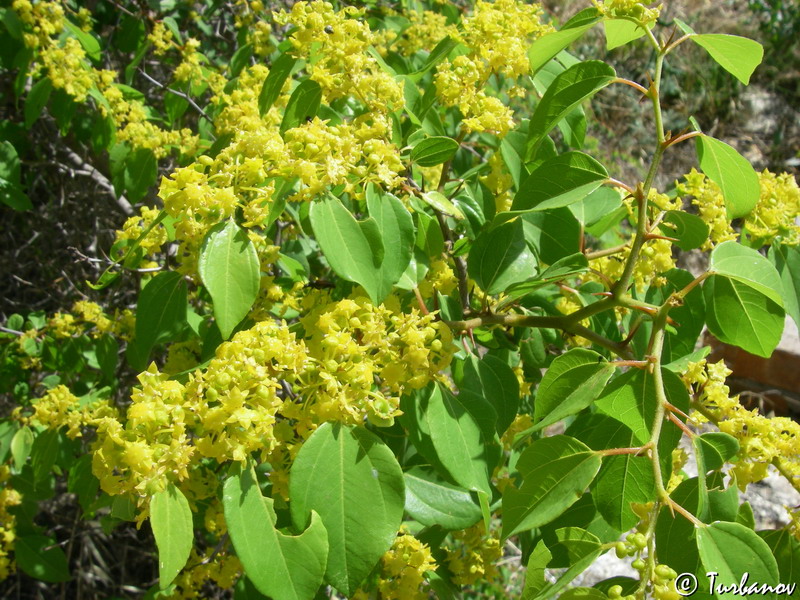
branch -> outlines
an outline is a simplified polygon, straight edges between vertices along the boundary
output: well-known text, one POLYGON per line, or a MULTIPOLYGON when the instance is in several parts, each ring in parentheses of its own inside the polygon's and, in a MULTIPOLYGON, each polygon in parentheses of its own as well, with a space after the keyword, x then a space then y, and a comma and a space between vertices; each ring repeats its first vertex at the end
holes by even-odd
POLYGON ((150 76, 141 68, 138 68, 139 72, 150 82, 160 88, 187 101, 193 109, 197 111, 200 115, 203 118, 213 125, 213 121, 207 114, 188 94, 171 88, 154 79, 150 76))
POLYGON ((82 157, 67 147, 62 146, 67 157, 73 164, 76 168, 80 169, 79 173, 84 174, 89 177, 113 196, 117 204, 126 216, 133 216, 135 213, 134 209, 124 195, 117 196, 113 185, 108 178, 92 165, 84 160, 82 157))

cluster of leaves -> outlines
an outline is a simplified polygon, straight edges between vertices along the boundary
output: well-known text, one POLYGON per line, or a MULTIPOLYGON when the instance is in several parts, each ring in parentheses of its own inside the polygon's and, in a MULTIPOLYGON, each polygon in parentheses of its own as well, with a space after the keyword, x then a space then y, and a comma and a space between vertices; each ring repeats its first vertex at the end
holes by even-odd
MULTIPOLYGON (((355 598, 404 598, 489 593, 506 542, 528 567, 522 597, 678 598, 687 573, 699 582, 698 597, 724 597, 704 575, 715 570, 722 585, 738 583, 745 572, 760 584, 788 586, 798 580, 800 514, 784 530, 756 531, 752 511, 738 492, 773 466, 799 487, 800 426, 745 411, 724 387, 724 367, 704 364, 707 350, 694 348, 704 326, 723 341, 768 357, 780 340, 786 314, 800 323, 799 189, 792 178, 756 172, 733 147, 704 133, 692 119, 683 133, 665 132, 659 95, 665 60, 684 43, 695 43, 744 85, 762 59, 760 44, 740 37, 695 32, 679 20, 675 31, 657 30, 658 9, 628 0, 594 2, 558 28, 546 23, 539 7, 510 0, 479 2, 469 10, 436 2, 394 9, 297 2, 289 12, 266 10, 259 0, 196 9, 162 1, 157 12, 102 3, 94 16, 68 3, 15 0, 0 7, 0 21, 12 43, 3 47, 0 63, 24 109, 22 121, 2 128, 12 132, 50 118, 85 147, 109 159, 111 185, 134 203, 148 197, 161 166, 160 201, 121 226, 104 274, 88 287, 139 286, 135 309, 84 302, 55 315, 10 316, 0 334, 0 390, 15 404, 0 424, 0 577, 17 568, 46 583, 70 580, 69 562, 55 534, 36 522, 37 514, 65 480, 85 515, 110 531, 128 521, 152 526, 159 575, 149 597, 196 597, 213 585, 245 598, 303 599, 333 592, 355 598), (639 182, 621 182, 583 149, 588 126, 584 104, 610 85, 625 85, 652 107, 654 146, 649 168, 639 182), (578 59, 566 50, 593 27, 602 27, 609 47, 647 43, 657 57, 649 85, 620 78, 609 63, 578 59), (665 151, 690 139, 696 146, 699 169, 666 194, 652 188, 665 151), (639 572, 639 578, 615 577, 590 588, 568 587, 596 558, 614 550, 639 572), (674 267, 674 252, 701 249, 710 252, 708 268, 697 276, 674 267), (686 475, 682 437, 690 440, 698 476, 686 475), (126 386, 118 375, 126 367, 140 372, 138 386, 126 386), (721 431, 696 432, 708 420, 721 431), (565 569, 553 583, 546 569, 565 569)), ((24 161, 12 137, 2 143, 0 201, 16 211, 36 211, 24 188, 24 161)))

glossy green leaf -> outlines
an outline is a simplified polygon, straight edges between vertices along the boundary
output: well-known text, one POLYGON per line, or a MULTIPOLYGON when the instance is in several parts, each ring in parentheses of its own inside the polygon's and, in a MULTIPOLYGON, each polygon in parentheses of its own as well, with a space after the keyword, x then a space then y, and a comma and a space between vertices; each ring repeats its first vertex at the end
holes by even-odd
POLYGON ((760 197, 760 187, 758 176, 749 162, 731 146, 721 141, 706 135, 695 136, 696 144, 696 149, 701 170, 715 183, 720 187, 725 203, 728 217, 732 219, 743 217, 750 213, 756 205, 760 197))
POLYGON ((31 201, 23 191, 20 185, 20 161, 15 147, 9 141, 2 141, 0 144, 0 201, 6 204, 15 210, 21 211, 29 210, 33 207, 31 201))
POLYGON ((667 236, 677 240, 673 243, 680 249, 686 251, 698 248, 709 238, 709 229, 705 222, 698 216, 677 210, 672 210, 667 212, 661 225, 662 232, 667 236))
POLYGON ((596 224, 621 207, 622 203, 622 199, 618 190, 607 186, 601 186, 582 200, 569 206, 570 210, 576 218, 581 223, 587 228, 591 227, 596 224))
POLYGON ((698 458, 698 462, 702 461, 705 471, 715 470, 721 468, 724 464, 738 453, 739 449, 739 442, 732 436, 722 432, 708 432, 693 438, 693 442, 698 458))
POLYGON ((138 148, 128 154, 124 161, 123 180, 123 184, 129 200, 136 202, 143 199, 151 187, 155 184, 157 176, 157 161, 152 151, 147 148, 138 148))
POLYGON ((498 305, 503 307, 503 305, 517 299, 546 285, 560 281, 564 279, 584 273, 589 270, 588 260, 584 254, 579 252, 560 259, 551 265, 541 273, 535 277, 520 283, 511 285, 505 292, 506 299, 498 305))
POLYGON ((422 67, 417 71, 408 76, 413 81, 418 81, 422 76, 433 68, 450 54, 450 52, 458 46, 458 42, 448 36, 442 39, 434 48, 429 55, 422 67))
POLYGON ((101 58, 101 48, 97 39, 90 33, 84 31, 79 27, 68 20, 64 20, 65 27, 73 36, 77 38, 89 58, 94 61, 99 61, 101 58))
POLYGON ((580 252, 581 225, 568 208, 561 208, 548 211, 527 213, 522 216, 526 241, 532 246, 541 262, 551 265, 566 257, 580 252))
POLYGON ((588 30, 604 18, 596 8, 592 7, 581 11, 573 17, 558 31, 547 34, 536 40, 529 48, 528 55, 532 72, 536 72, 560 52, 582 36, 588 30))
POLYGON ((471 355, 465 360, 461 371, 455 375, 457 384, 461 391, 472 391, 487 401, 494 409, 497 415, 496 430, 499 435, 503 434, 516 417, 518 411, 520 399, 520 390, 519 383, 513 370, 507 363, 495 356, 488 354, 481 358, 471 355))
POLYGON ((465 217, 464 213, 457 207, 443 194, 437 191, 430 191, 422 194, 422 199, 429 205, 438 211, 446 215, 451 216, 462 221, 465 217))
MULTIPOLYGON (((401 404, 404 425, 409 431, 409 436, 417 451, 454 482, 467 489, 491 493, 489 478, 497 457, 491 447, 493 440, 487 439, 487 433, 494 430, 495 424, 490 419, 482 423, 465 407, 464 400, 469 395, 466 391, 463 399, 439 385, 432 385, 413 396, 410 402, 401 404)), ((473 403, 482 403, 492 410, 479 396, 474 396, 469 400, 473 403)))
POLYGON ((384 248, 392 250, 385 253, 378 269, 378 279, 381 284, 377 296, 382 299, 401 278, 412 260, 415 237, 415 232, 412 216, 399 199, 390 194, 382 194, 375 186, 370 185, 367 190, 367 202, 369 215, 376 222, 382 242, 384 248))
POLYGON ((510 285, 526 280, 537 273, 537 262, 525 240, 523 222, 519 219, 483 232, 475 241, 470 251, 467 264, 469 276, 488 294, 495 294, 505 291, 510 285))
POLYGON ((601 466, 601 458, 579 440, 562 435, 535 440, 521 455, 515 466, 522 479, 521 485, 507 487, 503 494, 503 538, 550 522, 578 500, 594 478, 601 466))
POLYGON ((438 477, 432 469, 415 467, 404 474, 405 486, 405 511, 415 520, 427 527, 439 526, 447 530, 460 530, 472 526, 481 519, 481 510, 470 492, 460 487, 451 484, 438 477))
POLYGON ((162 590, 169 586, 187 562, 193 545, 194 532, 191 509, 187 500, 181 491, 175 485, 170 483, 164 490, 153 495, 150 504, 150 520, 158 551, 159 577, 159 585, 162 590))
POLYGON ((577 151, 570 151, 545 161, 524 180, 514 198, 512 206, 512 211, 533 210, 545 210, 567 206, 582 200, 599 187, 608 176, 606 169, 597 161, 588 155, 577 151))
POLYGON ((800 328, 800 249, 795 246, 787 246, 775 242, 770 248, 768 258, 779 274, 784 289, 783 300, 785 310, 800 328))
POLYGON ((60 445, 60 438, 58 430, 54 429, 49 429, 38 434, 35 439, 31 447, 30 456, 35 479, 40 480, 50 475, 59 453, 60 445))
POLYGON ((29 456, 34 442, 34 435, 32 430, 26 425, 17 430, 10 443, 10 449, 16 471, 20 471, 23 467, 29 456))
POLYGON ((422 140, 411 150, 411 160, 420 166, 425 167, 435 166, 446 162, 451 159, 459 147, 459 143, 455 140, 451 138, 442 136, 434 136, 422 140))
POLYGON ((739 36, 724 34, 697 34, 690 37, 692 41, 704 48, 715 61, 744 84, 748 86, 751 75, 763 59, 764 51, 762 45, 754 40, 739 36))
POLYGON ((597 537, 589 532, 577 527, 559 528, 556 532, 558 543, 550 547, 551 551, 556 552, 561 548, 566 550, 569 566, 558 578, 555 582, 546 586, 535 598, 544 599, 551 598, 558 594, 559 599, 565 595, 559 593, 590 566, 603 551, 602 547, 597 537))
POLYGON ((217 324, 224 339, 228 339, 236 326, 246 317, 258 295, 261 278, 259 258, 253 242, 249 239, 247 231, 237 225, 232 218, 215 226, 207 233, 202 245, 198 262, 198 269, 202 282, 212 297, 214 313, 217 324))
POLYGON ((521 598, 521 600, 534 600, 540 596, 538 595, 550 585, 546 577, 546 568, 552 557, 551 553, 543 541, 539 540, 528 558, 525 580, 525 584, 521 598))
POLYGON ((24 117, 25 127, 29 129, 39 117, 50 96, 52 89, 52 84, 49 78, 46 77, 41 79, 33 85, 25 100, 24 117))
POLYGON ((4 179, 0 178, 0 201, 15 210, 22 211, 31 210, 33 205, 30 199, 19 186, 12 183, 4 179))
POLYGON ((528 158, 532 157, 541 141, 556 125, 560 121, 577 106, 611 83, 616 76, 614 69, 603 61, 585 61, 570 67, 555 79, 541 99, 531 118, 529 126, 529 144, 528 158))
POLYGON ((71 579, 66 556, 64 552, 53 539, 42 535, 25 535, 16 539, 14 548, 16 564, 23 572, 32 577, 39 580, 54 583, 64 582, 71 579))
POLYGON ((796 539, 786 527, 785 529, 760 531, 756 532, 767 544, 776 560, 780 575, 780 582, 788 586, 795 586, 786 590, 786 595, 778 597, 787 599, 793 595, 800 579, 800 540, 796 539))
POLYGON ((749 352, 768 357, 779 342, 784 326, 783 288, 780 276, 772 264, 756 251, 735 242, 730 241, 718 245, 711 254, 709 270, 713 275, 705 282, 703 291, 708 309, 707 323, 710 331, 722 341, 739 346, 749 352))
POLYGON ((534 405, 534 431, 544 428, 568 416, 574 415, 590 405, 600 394, 615 370, 614 365, 595 352, 586 349, 576 348, 554 359, 544 376, 538 388, 534 405))
POLYGON ((645 35, 645 31, 641 26, 634 22, 626 19, 606 19, 603 23, 606 41, 606 49, 611 50, 624 45, 645 35))
POLYGON ((320 85, 312 79, 306 79, 297 86, 292 93, 287 104, 279 130, 282 136, 289 129, 303 125, 307 119, 312 118, 316 115, 320 107, 322 96, 322 91, 320 85))
MULTIPOLYGON (((739 523, 719 521, 707 526, 696 528, 697 549, 706 572, 718 572, 715 583, 715 597, 721 600, 735 599, 741 597, 732 591, 717 593, 718 586, 728 586, 741 583, 743 574, 748 573, 750 582, 758 582, 762 584, 777 584, 779 580, 779 573, 776 561, 767 543, 751 530, 739 523)), ((775 600, 777 594, 773 593, 765 593, 759 597, 775 600)))
POLYGON ((272 64, 268 74, 262 86, 258 100, 259 112, 261 116, 267 113, 271 107, 280 95, 282 89, 296 62, 296 59, 288 53, 284 53, 272 64))
POLYGON ((319 427, 301 447, 291 468, 289 489, 292 519, 296 527, 304 525, 312 512, 317 512, 328 533, 329 552, 324 580, 348 597, 354 592, 393 543, 402 519, 405 501, 404 479, 401 469, 390 449, 375 435, 362 428, 326 423, 319 427))
MULTIPOLYGON (((581 148, 584 144, 587 125, 586 115, 582 106, 577 106, 570 111, 557 125, 563 136, 564 140, 569 147, 576 148, 581 148)), ((549 61, 533 78, 534 87, 539 96, 543 95, 556 77, 565 71, 567 67, 559 59, 549 61)), ((567 53, 562 52, 559 57, 567 53)))
POLYGON ((159 274, 147 283, 140 293, 137 305, 135 332, 136 332, 136 343, 142 360, 138 367, 143 368, 151 350, 158 344, 174 340, 180 335, 186 326, 187 300, 188 291, 186 283, 180 273, 168 271, 159 274))
POLYGON ((305 530, 298 536, 284 534, 276 529, 277 518, 273 506, 273 499, 262 496, 254 469, 250 467, 228 477, 223 487, 223 508, 229 535, 246 575, 260 592, 276 600, 310 600, 314 598, 322 582, 329 553, 328 535, 319 515, 313 511, 301 524, 305 530))

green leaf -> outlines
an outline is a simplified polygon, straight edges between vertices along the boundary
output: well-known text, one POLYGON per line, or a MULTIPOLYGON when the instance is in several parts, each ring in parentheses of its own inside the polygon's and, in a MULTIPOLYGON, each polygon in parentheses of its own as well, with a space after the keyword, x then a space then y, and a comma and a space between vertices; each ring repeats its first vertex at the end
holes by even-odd
POLYGON ((420 166, 425 167, 435 166, 446 162, 451 159, 459 148, 459 143, 455 140, 451 138, 442 136, 434 136, 422 140, 411 150, 411 160, 420 166))
POLYGON ((732 436, 722 432, 709 432, 692 438, 699 462, 701 461, 706 472, 721 468, 727 461, 735 456, 739 450, 739 442, 732 436))
POLYGON ((438 477, 432 469, 421 467, 415 467, 404 474, 405 486, 405 511, 414 519, 426 527, 439 526, 447 530, 460 530, 472 526, 481 519, 481 510, 470 492, 460 487, 451 484, 438 477))
POLYGON ((260 592, 276 600, 312 600, 321 585, 329 552, 329 544, 325 527, 316 511, 311 513, 309 526, 298 536, 285 535, 275 528, 277 519, 273 507, 273 499, 262 496, 254 469, 250 467, 227 478, 223 490, 223 505, 225 518, 231 540, 247 576, 260 592))
POLYGON ((562 435, 535 440, 521 455, 515 466, 522 479, 520 486, 508 486, 503 494, 503 538, 548 523, 557 517, 578 500, 594 478, 601 466, 601 458, 579 440, 562 435))
POLYGON ((676 238, 675 245, 682 250, 686 251, 698 248, 709 238, 709 229, 705 222, 698 216, 678 210, 670 210, 665 215, 661 228, 668 237, 676 238))
POLYGON ((558 31, 544 35, 535 41, 528 50, 528 54, 532 73, 536 72, 560 52, 576 40, 597 23, 604 19, 596 8, 591 7, 581 11, 573 17, 558 31))
POLYGON ((290 74, 296 62, 296 58, 285 52, 273 63, 260 91, 258 102, 260 116, 264 116, 279 97, 286 80, 290 74))
POLYGON ((30 210, 34 207, 28 196, 24 193, 20 187, 0 178, 0 201, 15 210, 22 211, 30 210))
POLYGON ((66 556, 61 548, 55 544, 55 540, 42 535, 26 535, 16 539, 14 549, 17 566, 24 572, 33 578, 48 582, 55 583, 67 581, 71 579, 66 556))
POLYGON ((588 406, 600 395, 615 370, 615 366, 594 351, 576 348, 554 359, 544 376, 538 388, 534 405, 534 417, 535 425, 532 431, 540 430, 568 416, 576 414, 588 406))
MULTIPOLYGON (((491 494, 490 475, 497 457, 492 438, 487 440, 487 433, 494 430, 495 424, 492 420, 482 424, 463 403, 468 394, 464 391, 464 398, 454 395, 448 390, 439 385, 433 385, 417 394, 410 405, 403 404, 404 421, 411 440, 418 452, 462 487, 491 494)), ((474 403, 479 397, 473 395, 470 400, 474 403)))
POLYGON ((17 471, 21 471, 30 454, 34 441, 34 435, 32 430, 26 425, 17 430, 12 439, 10 445, 11 454, 14 461, 14 466, 17 471))
POLYGON ((60 445, 60 438, 58 430, 54 429, 49 429, 38 434, 31 447, 30 457, 35 479, 41 480, 50 475, 59 453, 60 445))
POLYGON ((126 156, 124 163, 123 178, 123 185, 127 193, 128 199, 133 202, 137 202, 144 198, 151 186, 155 183, 157 176, 157 161, 152 151, 147 148, 138 148, 126 156))
POLYGON ((158 549, 159 571, 159 589, 164 589, 169 586, 187 562, 193 545, 194 532, 192 518, 192 513, 187 500, 183 494, 174 484, 170 483, 164 490, 153 495, 150 505, 150 515, 151 525, 158 549))
POLYGON ((637 23, 626 19, 608 19, 603 22, 606 40, 606 49, 609 50, 622 46, 645 35, 646 31, 637 23))
POLYGON ((207 233, 200 251, 198 262, 198 271, 202 281, 212 297, 214 314, 223 339, 229 338, 233 330, 246 316, 257 298, 261 281, 260 263, 256 249, 245 230, 230 219, 215 226, 207 233))
POLYGON ((704 48, 715 61, 744 84, 748 86, 751 75, 763 59, 764 51, 761 44, 749 38, 725 34, 700 34, 689 37, 692 41, 704 48))
POLYGON ((588 155, 577 151, 570 151, 547 160, 534 170, 522 183, 513 201, 512 211, 535 210, 540 211, 567 206, 582 200, 599 187, 608 176, 606 169, 597 161, 588 155))
MULTIPOLYGON (((775 585, 779 580, 779 573, 776 561, 767 543, 754 532, 741 524, 732 522, 716 522, 710 525, 697 528, 696 532, 697 546, 702 563, 707 572, 712 571, 718 573, 715 583, 715 592, 720 585, 740 584, 743 574, 747 573, 751 582, 775 585)), ((715 597, 721 600, 735 599, 741 597, 732 591, 725 593, 714 593, 715 597)), ((759 596, 763 598, 775 599, 777 594, 767 593, 759 596)))
POLYGON ((496 431, 499 435, 503 434, 516 417, 518 411, 520 399, 520 390, 519 383, 513 370, 507 363, 495 356, 488 354, 480 358, 470 354, 463 364, 463 372, 456 374, 456 382, 460 390, 468 390, 480 396, 490 404, 497 414, 496 431))
POLYGON ((463 220, 465 217, 464 213, 458 208, 443 194, 437 191, 430 191, 422 194, 422 198, 425 202, 436 210, 449 216, 455 217, 456 219, 463 220))
POLYGON ((524 227, 525 239, 534 249, 541 262, 552 265, 561 259, 580 252, 581 225, 567 207, 548 211, 527 213, 522 216, 524 227))
POLYGON ((6 204, 15 210, 21 211, 33 209, 33 205, 20 186, 20 163, 16 149, 9 141, 4 141, 0 143, 0 201, 6 204))
POLYGON ((525 584, 521 598, 521 600, 535 600, 541 592, 551 585, 546 578, 546 568, 553 556, 545 544, 543 540, 539 540, 528 558, 525 580, 525 584))
POLYGON ((392 545, 402 520, 405 498, 403 474, 392 452, 378 437, 362 428, 326 423, 317 429, 301 447, 292 465, 289 486, 292 519, 296 527, 306 523, 310 514, 317 512, 328 533, 329 552, 324 580, 349 597, 359 586, 381 557, 392 545))
MULTIPOLYGON (((585 140, 587 125, 585 112, 582 106, 577 106, 566 115, 557 125, 562 134, 567 145, 574 148, 581 148, 585 140)), ((567 67, 575 63, 564 65, 560 60, 556 59, 547 63, 533 78, 534 88, 539 95, 543 95, 556 77, 565 71, 567 67)), ((567 53, 561 52, 559 58, 567 53)))
POLYGON ((382 298, 389 294, 392 288, 401 278, 412 260, 415 237, 415 231, 412 216, 399 199, 390 194, 384 194, 376 186, 369 184, 367 191, 367 204, 370 217, 376 221, 383 247, 392 251, 385 252, 378 268, 378 279, 381 284, 377 296, 382 298))
POLYGON ((727 211, 727 216, 731 219, 743 217, 749 214, 756 205, 760 197, 760 185, 758 177, 751 164, 732 147, 724 142, 703 134, 695 137, 696 143, 696 149, 701 170, 715 183, 719 186, 724 199, 727 211))
POLYGON ((751 353, 766 357, 770 355, 780 340, 784 325, 783 288, 780 276, 772 264, 756 251, 730 240, 718 245, 711 254, 709 272, 713 274, 704 284, 703 289, 708 309, 707 323, 710 331, 722 341, 736 345, 751 353))
MULTIPOLYGON (((786 529, 774 530, 759 531, 757 533, 767 544, 776 560, 780 574, 780 581, 787 585, 796 584, 800 579, 800 542, 786 529)), ((793 587, 784 598, 788 599, 795 592, 793 587)))
POLYGON ((25 101, 24 116, 25 127, 29 129, 39 117, 50 96, 52 89, 52 84, 49 78, 46 77, 39 80, 31 89, 25 101))
POLYGON ((570 67, 555 79, 541 99, 532 116, 529 124, 528 159, 533 158, 536 149, 543 139, 556 125, 560 121, 577 106, 611 83, 616 76, 614 69, 603 61, 585 61, 570 67))
POLYGON ((800 328, 800 248, 775 243, 770 247, 768 258, 779 274, 784 290, 783 298, 785 310, 800 328))
POLYGON ((487 294, 501 293, 511 285, 526 280, 537 273, 537 262, 525 240, 523 222, 519 219, 483 232, 475 241, 470 251, 468 259, 468 274, 487 294))
POLYGON ((307 79, 298 85, 292 93, 285 109, 284 114, 279 130, 282 136, 289 129, 301 126, 307 119, 315 116, 319 109, 322 97, 322 91, 320 85, 311 79, 307 79))
POLYGON ((143 359, 136 368, 142 368, 154 346, 163 342, 175 340, 183 331, 186 326, 187 296, 188 292, 186 282, 178 272, 162 272, 147 283, 140 293, 137 305, 136 322, 135 327, 136 343, 143 359))
POLYGON ((418 81, 426 73, 447 57, 454 48, 458 47, 458 42, 448 36, 442 39, 431 52, 427 59, 421 68, 408 76, 413 81, 418 81))
POLYGON ((511 285, 506 291, 504 301, 498 304, 498 308, 507 304, 544 286, 585 272, 589 270, 588 260, 584 254, 579 252, 559 259, 544 271, 535 277, 520 283, 511 285))

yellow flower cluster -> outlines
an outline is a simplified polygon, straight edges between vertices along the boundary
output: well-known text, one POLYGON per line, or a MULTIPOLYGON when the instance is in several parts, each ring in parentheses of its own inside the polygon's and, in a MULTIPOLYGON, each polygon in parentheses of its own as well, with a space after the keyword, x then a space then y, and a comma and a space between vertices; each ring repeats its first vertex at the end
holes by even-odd
MULTIPOLYGON (((429 598, 429 592, 424 588, 425 578, 425 573, 436 570, 436 563, 427 544, 421 542, 402 527, 391 548, 381 558, 381 566, 378 587, 381 598, 385 600, 423 600, 429 598)), ((370 596, 362 590, 358 590, 354 596, 354 600, 366 600, 370 596)))
MULTIPOLYGON (((583 308, 583 305, 570 294, 570 296, 565 292, 556 300, 555 308, 563 314, 571 314, 583 308)), ((568 338, 570 343, 574 346, 583 347, 587 347, 591 345, 590 340, 582 337, 573 335, 568 338)), ((579 324, 585 327, 589 327, 592 322, 588 319, 584 319, 579 324)))
POLYGON ((716 245, 725 241, 737 239, 738 235, 731 227, 727 214, 723 196, 718 186, 704 175, 693 168, 690 173, 684 176, 685 183, 676 182, 676 187, 679 195, 688 195, 693 196, 691 203, 698 207, 698 215, 708 226, 710 231, 709 238, 702 246, 702 250, 710 250, 716 245))
POLYGON ((477 581, 490 582, 498 575, 497 564, 502 555, 502 548, 499 538, 491 534, 487 535, 483 521, 467 529, 452 533, 453 537, 457 543, 454 548, 446 548, 448 565, 453 575, 453 581, 459 585, 470 585, 477 581))
POLYGON ((243 462, 256 451, 273 465, 272 481, 276 493, 285 494, 286 469, 303 440, 326 420, 362 424, 366 418, 383 425, 398 415, 399 396, 407 389, 423 387, 449 365, 453 353, 451 331, 442 323, 414 312, 404 313, 390 301, 376 308, 365 297, 325 303, 315 294, 309 296, 301 322, 307 337, 299 339, 284 323, 264 320, 220 346, 206 369, 193 372, 185 386, 161 373, 153 365, 140 376, 124 421, 111 417, 97 418, 98 439, 94 446, 93 469, 105 491, 114 495, 128 493, 149 495, 163 488, 168 481, 184 483, 194 462, 205 456, 222 463, 231 460, 243 462))
POLYGON ((27 48, 34 49, 49 43, 51 37, 61 34, 65 27, 64 10, 60 2, 38 2, 34 3, 29 0, 14 0, 11 5, 20 21, 30 30, 24 34, 24 42, 27 48))
POLYGON ((457 105, 464 116, 463 125, 472 131, 490 131, 501 137, 514 127, 513 114, 498 98, 487 95, 484 86, 492 74, 503 74, 514 79, 528 72, 530 67, 527 55, 527 49, 533 39, 551 31, 553 27, 540 23, 541 9, 538 4, 528 4, 514 0, 497 0, 493 2, 478 1, 473 14, 463 20, 463 32, 457 39, 471 48, 471 53, 457 57, 451 62, 447 59, 438 67, 435 77, 437 93, 441 101, 448 106, 457 105))
POLYGON ((130 308, 115 312, 113 318, 104 313, 101 307, 96 303, 89 301, 78 301, 73 305, 71 313, 55 313, 48 321, 47 332, 56 338, 68 338, 88 332, 92 337, 99 337, 104 334, 108 333, 123 339, 131 339, 135 326, 135 317, 130 308))
POLYGON ((630 18, 647 25, 654 23, 658 19, 662 6, 660 4, 655 7, 649 7, 648 3, 637 0, 592 0, 593 3, 601 13, 610 17, 619 18, 630 18))
POLYGON ((6 465, 0 465, 0 582, 5 579, 15 570, 10 554, 14 549, 16 534, 16 518, 8 509, 20 504, 22 499, 20 494, 9 485, 9 481, 11 474, 10 467, 6 465))
POLYGON ((505 164, 500 153, 496 151, 488 160, 491 170, 488 175, 481 177, 480 182, 487 186, 494 196, 495 200, 495 210, 498 213, 510 210, 513 199, 512 187, 514 186, 513 179, 506 169, 505 164))
MULTIPOLYGON (((688 365, 687 370, 683 375, 684 382, 694 387, 696 397, 721 431, 734 437, 739 441, 740 451, 731 471, 735 476, 740 489, 744 490, 749 483, 761 480, 768 476, 768 467, 777 462, 781 471, 796 487, 800 478, 800 424, 787 417, 766 417, 755 410, 747 410, 739 403, 738 396, 729 397, 729 389, 724 380, 731 372, 722 361, 710 365, 702 360, 688 365)), ((706 421, 701 412, 693 412, 692 417, 697 424, 706 421)))
POLYGON ((231 589, 242 574, 241 563, 237 557, 225 551, 219 552, 214 552, 207 550, 201 555, 193 548, 186 567, 179 573, 174 582, 176 590, 170 595, 163 595, 166 600, 188 600, 203 597, 202 588, 209 582, 219 589, 231 589))
POLYGON ((165 26, 163 22, 159 21, 154 24, 152 29, 148 36, 148 41, 152 44, 155 56, 164 56, 169 50, 173 49, 176 45, 173 39, 173 33, 165 26))
POLYGON ((431 261, 430 268, 424 279, 418 285, 419 292, 423 298, 432 298, 437 291, 444 295, 448 295, 456 289, 458 285, 458 281, 452 269, 445 258, 440 258, 431 261))
POLYGON ((67 427, 67 436, 72 439, 82 436, 82 428, 95 425, 103 418, 113 418, 116 412, 108 402, 100 400, 89 403, 82 403, 80 399, 71 393, 65 385, 58 385, 47 392, 44 396, 33 403, 34 412, 30 420, 51 429, 58 429, 63 426, 67 427))
POLYGON ((403 107, 404 102, 402 86, 390 75, 382 71, 376 59, 366 51, 379 40, 365 21, 352 18, 362 16, 363 11, 351 6, 337 12, 330 3, 319 0, 308 2, 296 2, 289 13, 283 11, 276 16, 276 22, 283 25, 289 24, 297 28, 290 37, 294 55, 309 61, 306 67, 311 78, 322 87, 327 102, 354 94, 377 117, 403 107))
POLYGON ((39 57, 46 73, 55 89, 62 89, 77 102, 84 102, 95 83, 92 71, 86 61, 85 51, 78 40, 73 37, 67 37, 63 46, 52 44, 42 47, 39 57))
POLYGON ((771 244, 777 237, 782 244, 793 245, 800 244, 800 226, 796 221, 800 211, 800 190, 794 177, 786 172, 778 175, 766 170, 759 174, 760 190, 760 198, 756 206, 750 214, 745 218, 744 227, 751 236, 763 244, 771 244))
POLYGON ((459 30, 453 25, 447 25, 447 16, 431 11, 417 11, 411 10, 407 15, 412 25, 404 30, 402 36, 396 43, 396 47, 404 56, 410 56, 420 50, 432 51, 441 40, 448 36, 457 39, 459 30))

